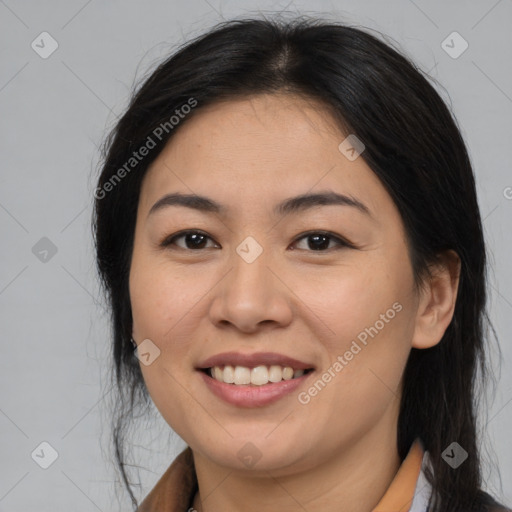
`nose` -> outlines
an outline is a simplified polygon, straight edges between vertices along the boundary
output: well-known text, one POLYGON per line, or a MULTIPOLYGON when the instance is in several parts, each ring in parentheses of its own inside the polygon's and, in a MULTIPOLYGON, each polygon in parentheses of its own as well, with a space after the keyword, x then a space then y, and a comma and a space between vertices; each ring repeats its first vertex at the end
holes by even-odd
POLYGON ((257 259, 249 263, 236 253, 230 260, 230 270, 215 288, 215 294, 211 302, 209 313, 210 319, 218 328, 234 328, 245 333, 253 333, 265 328, 285 327, 291 323, 293 311, 291 302, 293 294, 279 277, 279 272, 273 266, 263 252, 257 259))

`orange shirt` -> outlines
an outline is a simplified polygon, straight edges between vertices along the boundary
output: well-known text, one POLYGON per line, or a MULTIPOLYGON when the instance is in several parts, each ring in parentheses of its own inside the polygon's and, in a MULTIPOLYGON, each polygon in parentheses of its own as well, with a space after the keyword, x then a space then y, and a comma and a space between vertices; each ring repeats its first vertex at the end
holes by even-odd
MULTIPOLYGON (((136 512, 187 512, 191 506, 197 489, 197 481, 194 468, 192 452, 189 446, 179 454, 138 508, 136 512)), ((372 512, 409 512, 415 495, 416 486, 421 469, 424 455, 424 450, 420 440, 416 439, 383 497, 372 512)))

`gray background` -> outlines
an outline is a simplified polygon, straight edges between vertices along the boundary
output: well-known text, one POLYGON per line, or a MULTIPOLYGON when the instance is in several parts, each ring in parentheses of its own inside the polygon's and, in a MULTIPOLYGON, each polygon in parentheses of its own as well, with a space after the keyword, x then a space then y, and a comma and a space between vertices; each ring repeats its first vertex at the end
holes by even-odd
MULTIPOLYGON (((452 1, 401 0, 389 1, 243 1, 193 0, 165 2, 78 0, 56 2, 0 0, 1 67, 0 72, 0 222, 2 238, 0 273, 0 307, 3 356, 0 360, 0 465, 0 512, 121 510, 114 492, 118 488, 108 446, 109 394, 106 380, 109 327, 96 280, 89 223, 98 156, 97 147, 126 105, 133 83, 179 44, 225 18, 284 10, 320 15, 376 29, 392 37, 406 53, 443 86, 437 88, 454 109, 474 163, 480 202, 491 257, 490 296, 491 315, 502 349, 502 376, 484 424, 491 450, 489 457, 501 470, 502 486, 493 465, 485 466, 489 489, 511 505, 512 501, 512 445, 510 438, 512 419, 512 273, 510 264, 512 204, 511 145, 512 82, 511 63, 512 49, 512 0, 452 1), (58 50, 44 59, 30 46, 45 30, 58 42, 58 50), (465 52, 453 59, 441 44, 455 30, 470 44, 465 52), (35 461, 50 461, 51 451, 39 445, 47 441, 59 455, 51 466, 43 470, 35 461)), ((134 432, 134 463, 142 465, 139 496, 145 496, 184 444, 158 416, 154 423, 140 422, 134 432)), ((462 40, 447 41, 454 53, 462 50, 462 40)), ((493 349, 497 373, 500 355, 493 349)), ((52 47, 46 38, 44 52, 52 47)), ((121 508, 129 510, 126 499, 121 508)))

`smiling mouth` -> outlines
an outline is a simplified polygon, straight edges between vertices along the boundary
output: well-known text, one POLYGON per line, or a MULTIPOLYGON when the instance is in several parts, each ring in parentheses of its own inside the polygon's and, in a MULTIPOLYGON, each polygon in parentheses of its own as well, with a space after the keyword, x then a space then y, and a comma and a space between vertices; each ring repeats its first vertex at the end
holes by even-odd
POLYGON ((226 365, 224 366, 215 366, 208 368, 200 369, 203 373, 217 381, 236 386, 260 386, 299 378, 313 371, 313 368, 305 369, 295 369, 289 366, 273 365, 262 365, 251 368, 243 366, 238 366, 226 365))

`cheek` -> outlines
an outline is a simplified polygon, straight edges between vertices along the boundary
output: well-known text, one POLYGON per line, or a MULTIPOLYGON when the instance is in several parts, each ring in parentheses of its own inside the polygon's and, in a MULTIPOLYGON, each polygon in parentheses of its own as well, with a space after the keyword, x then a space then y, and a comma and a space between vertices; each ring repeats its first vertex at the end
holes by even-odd
POLYGON ((368 330, 375 333, 375 326, 379 333, 389 333, 395 329, 398 318, 406 316, 403 312, 412 282, 407 272, 394 272, 385 265, 380 265, 375 261, 370 265, 352 266, 348 269, 326 273, 318 278, 312 286, 309 281, 297 280, 298 289, 297 293, 317 315, 324 325, 322 332, 327 332, 327 339, 331 348, 340 349, 339 341, 354 339, 360 334, 361 341, 370 336, 368 330))
POLYGON ((182 286, 176 272, 172 273, 157 261, 145 255, 134 253, 130 274, 130 293, 133 321, 133 335, 139 342, 145 339, 153 341, 160 351, 159 356, 149 365, 139 364, 148 391, 156 407, 166 422, 174 428, 179 435, 186 434, 191 427, 184 419, 191 415, 190 392, 183 387, 184 377, 190 369, 192 364, 189 360, 193 325, 199 321, 198 315, 205 315, 197 303, 199 291, 188 277, 188 286, 182 286))
POLYGON ((178 272, 169 270, 165 265, 143 254, 139 255, 134 253, 130 274, 130 296, 132 311, 134 337, 141 338, 149 338, 158 342, 159 346, 167 339, 180 331, 184 323, 180 320, 194 315, 194 306, 198 301, 201 295, 196 279, 186 279, 178 272))
POLYGON ((133 337, 139 341, 150 339, 160 350, 159 357, 149 366, 140 363, 141 370, 149 392, 156 406, 167 421, 173 424, 187 412, 181 410, 181 404, 190 402, 190 395, 184 391, 181 383, 188 379, 194 363, 192 359, 194 340, 198 340, 197 331, 198 327, 207 315, 205 294, 212 284, 194 274, 184 271, 178 272, 142 251, 138 254, 134 253, 130 275, 130 292, 133 321, 133 337))
POLYGON ((398 387, 411 347, 415 314, 412 292, 412 275, 405 264, 395 266, 375 261, 370 265, 354 266, 347 272, 341 272, 334 278, 315 289, 303 287, 301 297, 308 296, 311 300, 307 303, 318 315, 319 320, 316 332, 322 329, 323 335, 321 341, 325 351, 323 372, 330 368, 337 376, 331 389, 340 397, 352 404, 356 411, 358 400, 379 403, 387 397, 392 398, 398 387))

